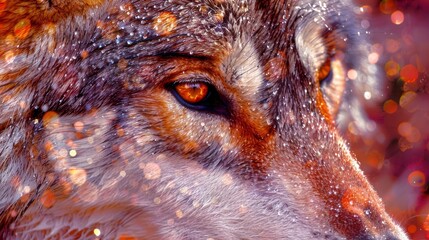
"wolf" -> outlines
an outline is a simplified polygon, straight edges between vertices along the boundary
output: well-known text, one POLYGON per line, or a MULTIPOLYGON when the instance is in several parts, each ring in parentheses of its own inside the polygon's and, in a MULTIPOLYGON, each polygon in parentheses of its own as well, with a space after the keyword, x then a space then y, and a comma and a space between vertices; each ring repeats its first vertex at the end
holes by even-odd
POLYGON ((1 0, 0 8, 0 239, 363 239, 406 240, 407 236, 385 211, 382 201, 364 175, 339 130, 346 120, 366 121, 358 106, 361 102, 377 95, 374 66, 368 63, 365 35, 358 27, 355 6, 347 0, 1 0))

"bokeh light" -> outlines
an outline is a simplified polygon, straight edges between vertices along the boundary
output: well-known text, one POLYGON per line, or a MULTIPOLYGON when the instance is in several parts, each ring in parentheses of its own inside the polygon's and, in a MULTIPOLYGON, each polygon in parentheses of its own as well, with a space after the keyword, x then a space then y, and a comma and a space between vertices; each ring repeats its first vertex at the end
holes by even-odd
POLYGON ((391 19, 392 23, 397 24, 395 25, 399 25, 403 23, 404 21, 404 15, 401 11, 397 10, 398 11, 394 11, 391 15, 391 19))
MULTIPOLYGON (((408 183, 413 187, 421 187, 425 185, 426 181, 426 177, 424 173, 418 170, 411 172, 408 176, 408 183)), ((429 227, 429 225, 427 226, 429 227)), ((428 229, 429 232, 429 228, 428 229)))
POLYGON ((347 77, 351 80, 355 80, 358 76, 358 72, 354 69, 350 69, 347 73, 347 77))
POLYGON ((43 207, 47 208, 51 208, 56 202, 56 197, 54 193, 51 189, 48 189, 44 191, 40 199, 40 203, 41 203, 43 207))
POLYGON ((100 229, 96 228, 93 230, 94 235, 98 237, 99 235, 100 237, 101 233, 100 229))
POLYGON ((384 103, 383 108, 386 113, 392 114, 396 112, 398 108, 398 104, 393 100, 390 99, 388 100, 384 103))
POLYGON ((175 15, 173 13, 169 12, 163 12, 157 16, 153 21, 153 29, 160 35, 168 35, 172 33, 172 31, 174 31, 177 26, 177 19, 175 15))
POLYGON ((408 82, 413 82, 417 80, 418 78, 418 70, 414 65, 410 64, 409 64, 405 66, 400 70, 400 76, 403 81, 408 82))
POLYGON ((23 39, 27 38, 30 32, 31 28, 31 21, 28 19, 26 18, 19 21, 18 22, 14 27, 14 32, 15 36, 19 39, 23 39))
POLYGON ((400 65, 396 62, 392 60, 389 60, 385 65, 385 71, 386 75, 390 78, 392 78, 396 77, 399 73, 400 69, 400 65))
MULTIPOLYGON (((380 72, 379 77, 381 86, 384 90, 378 105, 367 106, 370 118, 376 126, 374 133, 366 135, 361 133, 357 127, 359 123, 350 123, 347 128, 352 148, 361 162, 363 168, 378 192, 384 200, 387 210, 404 228, 412 240, 418 240, 429 239, 429 119, 429 57, 429 46, 426 41, 429 37, 429 19, 426 15, 429 11, 429 2, 425 0, 402 1, 398 0, 355 0, 360 4, 359 13, 364 20, 360 20, 360 26, 371 34, 367 35, 371 42, 370 51, 367 57, 369 62, 379 66, 380 72)), ((374 93, 371 99, 376 99, 374 93)))
POLYGON ((395 11, 396 7, 396 2, 393 0, 381 0, 379 4, 379 8, 382 13, 386 14, 390 14, 395 11))
POLYGON ((407 228, 407 232, 411 234, 415 233, 417 230, 417 226, 413 224, 409 225, 407 228))

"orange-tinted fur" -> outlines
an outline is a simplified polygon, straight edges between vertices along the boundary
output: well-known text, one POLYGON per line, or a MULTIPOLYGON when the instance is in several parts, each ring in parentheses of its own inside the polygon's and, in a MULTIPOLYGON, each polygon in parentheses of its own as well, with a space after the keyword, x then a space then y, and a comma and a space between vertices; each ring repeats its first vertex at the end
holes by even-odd
POLYGON ((341 116, 349 116, 348 108, 361 113, 351 99, 360 99, 358 85, 371 92, 373 75, 368 69, 365 38, 359 37, 349 1, 223 0, 110 0, 61 1, 57 0, 0 0, 0 239, 85 239, 97 237, 104 239, 309 239, 407 239, 406 235, 387 214, 381 201, 363 174, 336 127, 341 116), (194 102, 186 100, 174 86, 186 83, 193 87, 204 86, 203 96, 194 102), (359 72, 360 79, 348 81, 343 73, 352 68, 359 72))

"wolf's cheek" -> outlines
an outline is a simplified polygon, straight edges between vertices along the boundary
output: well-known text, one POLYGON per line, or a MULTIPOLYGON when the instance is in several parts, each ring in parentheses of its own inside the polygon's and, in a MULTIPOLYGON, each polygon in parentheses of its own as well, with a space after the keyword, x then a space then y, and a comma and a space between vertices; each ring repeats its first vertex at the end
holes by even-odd
POLYGON ((191 153, 196 151, 202 147, 217 143, 228 148, 232 148, 235 146, 231 146, 230 125, 223 117, 214 114, 201 112, 189 109, 181 105, 172 94, 164 89, 156 89, 149 93, 150 97, 144 93, 139 94, 133 101, 138 110, 139 114, 143 115, 148 123, 155 130, 157 135, 171 146, 183 153, 191 153))
POLYGON ((196 154, 199 161, 205 165, 209 165, 213 164, 209 159, 216 158, 222 161, 214 164, 224 164, 236 169, 240 175, 244 167, 252 172, 260 172, 262 166, 266 166, 266 161, 272 153, 275 138, 272 126, 267 121, 264 117, 263 111, 256 107, 236 106, 232 103, 229 110, 232 112, 230 117, 207 112, 190 109, 184 106, 169 92, 164 89, 158 88, 145 93, 141 93, 133 99, 133 104, 136 108, 138 112, 152 129, 157 137, 169 148, 164 150, 176 153, 182 153, 185 158, 191 154, 196 154))

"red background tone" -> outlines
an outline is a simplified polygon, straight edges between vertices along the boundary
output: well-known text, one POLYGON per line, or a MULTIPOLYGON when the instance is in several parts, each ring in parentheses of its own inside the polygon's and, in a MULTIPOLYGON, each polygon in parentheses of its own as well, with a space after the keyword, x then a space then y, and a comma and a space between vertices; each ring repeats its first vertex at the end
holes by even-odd
POLYGON ((385 79, 386 89, 382 102, 375 106, 368 107, 369 116, 377 125, 376 131, 367 136, 354 135, 353 130, 347 131, 346 135, 353 151, 361 162, 361 166, 383 199, 388 211, 405 229, 412 239, 429 239, 429 74, 429 0, 357 0, 361 17, 361 25, 368 30, 372 46, 371 50, 373 59, 379 65, 381 73, 380 78, 385 79))

